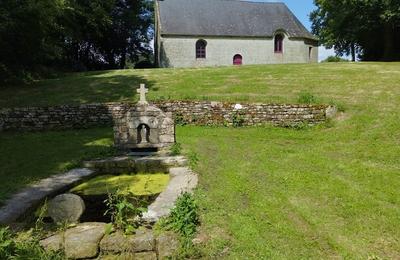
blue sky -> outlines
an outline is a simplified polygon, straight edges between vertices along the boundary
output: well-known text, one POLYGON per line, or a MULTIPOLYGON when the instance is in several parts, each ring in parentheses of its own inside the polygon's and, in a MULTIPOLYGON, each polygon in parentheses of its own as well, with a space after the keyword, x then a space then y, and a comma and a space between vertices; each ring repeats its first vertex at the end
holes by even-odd
MULTIPOLYGON (((311 31, 311 23, 309 19, 309 14, 316 8, 314 4, 313 5, 313 0, 282 0, 278 1, 268 0, 248 0, 246 1, 267 2, 284 2, 289 8, 303 24, 307 29, 311 31)), ((322 60, 326 58, 331 55, 335 55, 333 50, 328 50, 322 46, 319 49, 319 60, 322 60)))

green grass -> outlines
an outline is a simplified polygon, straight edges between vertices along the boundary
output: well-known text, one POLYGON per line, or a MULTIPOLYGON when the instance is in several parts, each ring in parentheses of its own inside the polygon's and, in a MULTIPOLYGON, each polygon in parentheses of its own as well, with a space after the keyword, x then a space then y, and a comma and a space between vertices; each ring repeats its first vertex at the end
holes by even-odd
POLYGON ((400 63, 327 63, 323 64, 296 64, 209 68, 187 69, 166 69, 132 70, 80 73, 72 74, 62 78, 39 81, 28 86, 8 87, 0 88, 0 107, 43 106, 61 104, 76 104, 98 102, 125 101, 132 101, 137 100, 136 88, 142 83, 146 83, 150 89, 149 100, 164 99, 196 99, 229 101, 290 102, 297 102, 300 94, 307 92, 319 97, 321 102, 327 103, 332 100, 356 103, 361 99, 371 95, 379 98, 383 95, 396 95, 394 89, 400 80, 400 63))
POLYGON ((112 131, 109 129, 91 129, 90 130, 36 133, 0 133, 0 181, 1 185, 0 194, 0 204, 13 193, 30 183, 34 182, 51 175, 59 173, 78 166, 82 160, 92 158, 110 155, 111 151, 110 146, 112 143, 112 131))
MULTIPOLYGON (((119 71, 71 76, 57 81, 44 81, 14 92, 10 89, 0 90, 1 96, 9 91, 10 98, 0 100, 0 107, 47 104, 126 100, 135 98, 133 93, 140 77, 151 83, 150 97, 154 100, 163 96, 179 99, 192 98, 218 100, 276 102, 297 102, 303 96, 323 103, 335 103, 345 110, 331 124, 301 130, 269 127, 243 128, 177 127, 177 141, 181 143, 184 153, 200 159, 195 169, 199 173, 200 185, 196 195, 201 211, 201 233, 206 234, 205 257, 240 259, 319 259, 334 258, 365 259, 376 256, 386 259, 397 259, 400 254, 400 74, 400 63, 348 63, 342 64, 251 66, 204 69, 129 71, 119 71), (80 91, 79 85, 92 86, 80 91), (109 83, 114 78, 115 85, 109 83)), ((61 165, 103 149, 111 142, 111 129, 93 129, 95 130, 33 134, 0 133, 0 169, 2 185, 1 196, 8 194, 32 180, 49 175, 62 169, 61 165)))

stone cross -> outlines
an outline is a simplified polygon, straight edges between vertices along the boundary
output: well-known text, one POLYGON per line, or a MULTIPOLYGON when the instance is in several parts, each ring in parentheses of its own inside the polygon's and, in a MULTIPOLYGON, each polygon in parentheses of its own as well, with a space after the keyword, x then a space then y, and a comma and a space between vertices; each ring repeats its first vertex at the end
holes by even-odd
POLYGON ((148 89, 145 88, 145 84, 140 84, 140 88, 138 90, 137 88, 137 93, 141 94, 140 95, 140 99, 138 103, 141 104, 148 104, 148 102, 146 100, 146 93, 148 93, 148 89))

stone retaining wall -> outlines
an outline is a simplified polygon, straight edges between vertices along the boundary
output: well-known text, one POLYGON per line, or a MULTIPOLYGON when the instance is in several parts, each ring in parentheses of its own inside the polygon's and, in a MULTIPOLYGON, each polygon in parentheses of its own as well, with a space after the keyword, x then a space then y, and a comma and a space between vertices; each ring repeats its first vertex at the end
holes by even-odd
MULTIPOLYGON (((201 125, 226 125, 239 124, 249 126, 270 123, 274 125, 286 126, 301 123, 316 124, 324 122, 334 108, 324 105, 297 105, 275 104, 239 104, 224 102, 196 101, 158 101, 152 103, 166 112, 172 112, 177 123, 201 125)), ((67 105, 47 107, 8 108, 4 109, 0 109, 0 131, 35 131, 52 130, 79 129, 100 126, 113 126, 113 118, 119 117, 135 104, 129 103, 105 103, 103 104, 67 105)))

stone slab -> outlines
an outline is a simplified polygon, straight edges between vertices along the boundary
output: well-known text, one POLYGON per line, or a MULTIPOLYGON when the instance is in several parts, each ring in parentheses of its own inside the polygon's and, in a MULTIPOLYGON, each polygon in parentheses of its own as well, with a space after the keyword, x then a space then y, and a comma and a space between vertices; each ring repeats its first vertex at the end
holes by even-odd
POLYGON ((162 172, 166 172, 171 167, 182 167, 188 165, 188 161, 185 157, 181 156, 146 156, 142 157, 126 156, 120 156, 102 160, 96 160, 84 162, 84 166, 88 168, 92 169, 100 173, 115 174, 126 172, 144 172, 149 173, 162 172))
POLYGON ((182 193, 188 192, 192 192, 198 183, 198 176, 187 167, 178 167, 174 168, 170 168, 169 173, 171 177, 170 181, 166 188, 148 208, 148 211, 143 214, 142 220, 146 222, 153 223, 160 219, 162 217, 168 216, 171 210, 174 206, 177 199, 182 193))
POLYGON ((38 205, 47 197, 69 188, 83 180, 95 174, 94 170, 83 168, 81 169, 76 169, 44 179, 24 189, 10 198, 0 210, 0 224, 6 225, 16 221, 21 216, 29 210, 38 205))

